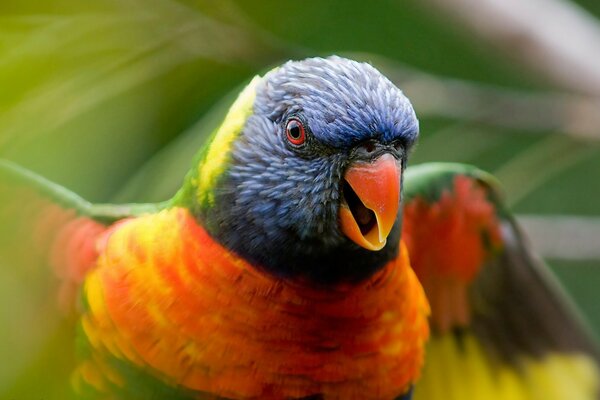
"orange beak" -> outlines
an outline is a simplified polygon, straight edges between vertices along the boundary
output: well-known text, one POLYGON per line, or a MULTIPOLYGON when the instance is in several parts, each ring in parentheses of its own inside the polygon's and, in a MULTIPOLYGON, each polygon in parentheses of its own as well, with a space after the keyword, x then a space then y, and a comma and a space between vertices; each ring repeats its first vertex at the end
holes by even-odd
POLYGON ((397 217, 400 199, 400 185, 401 167, 391 154, 385 154, 371 163, 360 162, 353 165, 346 171, 343 191, 345 202, 340 206, 339 216, 341 229, 344 234, 358 245, 366 249, 376 251, 383 248, 397 217))

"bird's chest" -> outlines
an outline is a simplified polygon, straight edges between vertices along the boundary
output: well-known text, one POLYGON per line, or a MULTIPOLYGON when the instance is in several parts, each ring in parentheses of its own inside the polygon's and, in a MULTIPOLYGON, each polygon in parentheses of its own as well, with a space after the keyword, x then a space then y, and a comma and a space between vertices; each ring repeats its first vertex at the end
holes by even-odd
MULTIPOLYGON (((93 351, 92 364, 119 375, 118 369, 140 371, 153 382, 168 387, 174 387, 192 397, 204 393, 229 398, 300 398, 318 394, 325 398, 392 398, 405 392, 416 378, 422 362, 424 342, 427 336, 426 305, 419 285, 407 264, 396 260, 370 281, 356 286, 323 291, 277 280, 256 270, 218 245, 198 226, 180 220, 180 228, 161 232, 162 242, 149 237, 154 246, 146 248, 140 238, 132 239, 133 227, 124 227, 111 238, 95 272, 86 283, 88 310, 82 320, 84 334, 93 351), (167 246, 164 238, 176 244, 167 246)), ((128 385, 121 376, 114 379, 128 385)))

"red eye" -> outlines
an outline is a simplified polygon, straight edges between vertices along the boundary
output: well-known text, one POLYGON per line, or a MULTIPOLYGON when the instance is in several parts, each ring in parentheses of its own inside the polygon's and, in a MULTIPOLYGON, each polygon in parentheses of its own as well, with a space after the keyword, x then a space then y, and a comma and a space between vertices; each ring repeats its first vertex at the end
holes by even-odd
POLYGON ((301 121, 295 118, 292 118, 288 120, 286 127, 286 134, 289 141, 296 146, 301 145, 305 142, 306 138, 305 129, 301 121))

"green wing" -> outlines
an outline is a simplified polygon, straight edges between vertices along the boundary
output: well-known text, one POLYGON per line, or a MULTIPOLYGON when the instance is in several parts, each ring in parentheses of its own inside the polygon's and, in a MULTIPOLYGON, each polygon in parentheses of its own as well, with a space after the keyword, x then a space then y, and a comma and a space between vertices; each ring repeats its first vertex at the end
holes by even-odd
POLYGON ((32 381, 45 397, 68 399, 72 395, 68 379, 74 367, 75 338, 74 315, 77 308, 79 287, 87 270, 95 261, 95 239, 115 221, 160 209, 164 204, 101 205, 91 203, 62 187, 9 161, 0 159, 0 302, 2 309, 0 313, 0 341, 5 359, 10 361, 6 368, 0 368, 1 391, 6 398, 23 398, 24 393, 31 393, 32 381))
POLYGON ((72 210, 79 215, 86 216, 103 223, 109 224, 123 218, 141 215, 145 213, 154 212, 166 207, 167 203, 127 204, 97 204, 91 203, 65 188, 38 175, 18 165, 7 160, 0 159, 0 186, 3 204, 7 204, 13 198, 25 195, 26 190, 33 199, 42 199, 66 209, 72 210))
POLYGON ((51 276, 48 266, 52 267, 54 274, 62 281, 72 280, 80 282, 86 269, 91 267, 96 253, 95 240, 111 224, 122 219, 158 211, 169 203, 113 205, 109 204, 93 204, 64 188, 36 174, 8 161, 0 159, 0 219, 2 223, 0 227, 0 260, 4 266, 4 270, 14 274, 22 274, 43 277, 51 276))
POLYGON ((581 317, 546 265, 528 248, 526 238, 503 201, 499 183, 489 174, 470 166, 446 163, 432 163, 409 168, 406 172, 404 186, 404 235, 411 251, 411 260, 432 304, 432 336, 422 380, 415 390, 415 399, 600 399, 600 354, 581 317), (462 266, 480 260, 477 266, 462 266), (493 215, 485 214, 489 208, 493 215))

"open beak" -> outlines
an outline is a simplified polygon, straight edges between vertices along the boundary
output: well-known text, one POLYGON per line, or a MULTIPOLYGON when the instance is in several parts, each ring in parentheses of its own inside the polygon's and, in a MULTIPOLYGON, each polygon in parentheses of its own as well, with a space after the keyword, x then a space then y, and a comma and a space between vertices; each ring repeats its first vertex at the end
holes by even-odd
POLYGON ((401 166, 391 154, 386 153, 372 162, 357 162, 346 171, 343 184, 344 201, 340 207, 339 216, 341 229, 344 234, 358 245, 366 249, 376 251, 381 249, 385 246, 387 238, 395 222, 398 213, 400 198, 400 186, 401 166))

